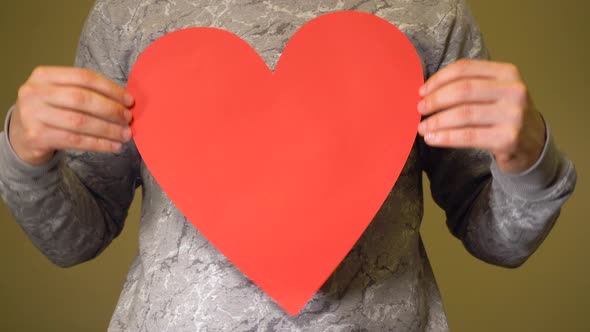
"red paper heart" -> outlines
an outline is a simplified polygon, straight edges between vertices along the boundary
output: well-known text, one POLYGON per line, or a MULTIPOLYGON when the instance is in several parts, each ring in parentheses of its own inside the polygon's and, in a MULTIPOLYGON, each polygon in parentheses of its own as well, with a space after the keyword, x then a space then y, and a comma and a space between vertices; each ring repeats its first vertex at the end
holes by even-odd
POLYGON ((168 34, 150 45, 137 61, 129 77, 128 89, 136 99, 132 129, 137 147, 153 176, 177 207, 210 242, 246 275, 289 313, 295 315, 317 291, 353 246, 373 218, 397 180, 413 144, 420 116, 416 110, 419 86, 423 83, 420 61, 412 45, 400 31, 385 20, 366 13, 347 11, 320 16, 304 25, 288 43, 273 74, 252 47, 234 34, 214 28, 190 28, 168 34))

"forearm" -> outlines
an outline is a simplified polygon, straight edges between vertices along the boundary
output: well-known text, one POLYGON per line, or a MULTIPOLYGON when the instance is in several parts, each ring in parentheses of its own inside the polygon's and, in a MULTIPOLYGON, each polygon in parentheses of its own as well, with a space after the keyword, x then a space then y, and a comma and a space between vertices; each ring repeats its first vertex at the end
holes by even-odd
POLYGON ((32 166, 19 159, 11 148, 6 129, 0 135, 0 193, 19 224, 32 241, 51 261, 60 266, 70 266, 90 259, 96 256, 109 241, 107 225, 101 209, 97 201, 72 170, 66 166, 63 152, 58 152, 50 162, 40 166, 32 166))
POLYGON ((471 206, 467 215, 456 235, 462 240, 466 248, 475 256, 489 263, 509 267, 516 267, 522 264, 540 245, 551 229, 560 213, 560 208, 573 192, 576 180, 576 173, 572 162, 566 159, 557 151, 552 141, 548 140, 542 155, 537 164, 523 174, 513 175, 503 173, 494 162, 492 166, 492 180, 485 185, 471 206))

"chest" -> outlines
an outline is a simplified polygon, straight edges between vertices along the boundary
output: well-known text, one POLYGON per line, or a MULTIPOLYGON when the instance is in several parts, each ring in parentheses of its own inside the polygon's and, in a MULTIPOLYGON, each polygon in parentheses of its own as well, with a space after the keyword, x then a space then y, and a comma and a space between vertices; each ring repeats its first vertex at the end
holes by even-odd
POLYGON ((234 33, 250 44, 273 70, 284 47, 295 32, 308 21, 323 14, 344 10, 354 10, 372 13, 389 21, 405 33, 420 54, 424 67, 437 60, 437 53, 443 40, 439 41, 441 22, 452 9, 448 0, 413 1, 407 0, 344 0, 302 1, 280 0, 187 0, 165 1, 143 0, 135 7, 127 8, 130 12, 121 28, 131 44, 124 68, 128 73, 140 53, 155 40, 170 32, 189 27, 203 26, 220 28, 234 33))

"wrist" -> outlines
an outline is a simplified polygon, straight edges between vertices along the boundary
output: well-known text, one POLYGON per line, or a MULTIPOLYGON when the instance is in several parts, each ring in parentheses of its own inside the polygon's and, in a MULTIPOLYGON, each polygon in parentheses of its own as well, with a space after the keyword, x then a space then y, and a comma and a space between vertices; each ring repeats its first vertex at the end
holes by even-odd
POLYGON ((23 144, 25 140, 24 141, 22 126, 18 114, 18 110, 15 106, 15 111, 10 116, 7 128, 6 128, 8 140, 9 143, 17 157, 23 161, 31 165, 42 165, 48 163, 52 159, 55 154, 55 151, 43 151, 30 148, 23 144))
POLYGON ((519 143, 516 150, 509 154, 505 153, 501 154, 495 154, 495 158, 498 165, 501 170, 506 173, 513 174, 521 173, 531 168, 540 158, 547 142, 547 128, 542 116, 539 112, 535 111, 530 113, 529 125, 521 132, 519 143))
POLYGON ((546 140, 541 154, 535 164, 524 171, 519 173, 507 173, 501 170, 497 162, 493 162, 491 166, 491 171, 495 181, 506 191, 512 193, 520 198, 533 199, 538 199, 546 194, 548 189, 552 186, 562 164, 564 159, 556 147, 551 135, 548 125, 546 128, 546 140))

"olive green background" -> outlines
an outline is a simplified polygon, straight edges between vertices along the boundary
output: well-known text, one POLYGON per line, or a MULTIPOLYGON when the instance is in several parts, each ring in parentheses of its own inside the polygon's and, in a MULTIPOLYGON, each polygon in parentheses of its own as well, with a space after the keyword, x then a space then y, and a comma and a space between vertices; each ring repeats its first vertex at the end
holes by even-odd
MULTIPOLYGON (((443 215, 428 197, 422 231, 442 294, 452 330, 457 331, 590 331, 587 318, 590 313, 590 264, 588 260, 590 225, 587 199, 590 195, 586 172, 590 165, 589 148, 590 116, 587 101, 590 96, 590 29, 586 22, 590 4, 587 0, 550 1, 546 0, 470 0, 470 4, 479 22, 493 56, 496 60, 516 63, 528 83, 538 108, 543 112, 560 147, 576 164, 579 175, 576 193, 566 206, 555 228, 535 255, 521 268, 513 270, 491 266, 473 259, 446 229, 443 215)), ((15 222, 4 203, 0 203, 0 331, 105 331, 110 319, 128 268, 137 250, 140 195, 136 196, 124 233, 96 260, 73 268, 61 269, 52 265, 35 249, 15 222)), ((41 64, 68 65, 72 63, 80 30, 92 2, 87 0, 62 0, 44 1, 2 1, 0 8, 0 114, 2 118, 15 99, 16 92, 34 67, 41 64)))

